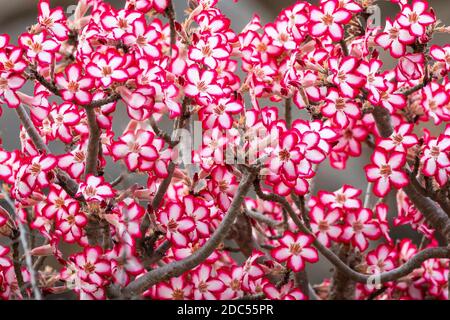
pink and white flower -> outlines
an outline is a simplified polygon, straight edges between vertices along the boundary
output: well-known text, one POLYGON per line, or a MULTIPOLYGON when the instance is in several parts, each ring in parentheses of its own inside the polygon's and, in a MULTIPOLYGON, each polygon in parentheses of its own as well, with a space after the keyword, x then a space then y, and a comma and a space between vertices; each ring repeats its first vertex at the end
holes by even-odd
POLYGON ((401 170, 406 161, 406 157, 405 153, 393 151, 390 156, 384 149, 378 148, 374 152, 371 158, 373 164, 365 166, 366 175, 368 180, 374 183, 373 192, 379 197, 383 197, 387 195, 391 188, 391 185, 398 189, 405 186, 410 182, 405 172, 401 170))
POLYGON ((114 196, 114 191, 111 187, 109 183, 105 182, 104 177, 97 177, 91 174, 86 177, 86 182, 81 182, 79 186, 79 191, 78 189, 77 196, 83 195, 84 199, 89 202, 94 201, 103 201, 114 196))
POLYGON ((319 205, 315 205, 311 210, 309 214, 311 219, 310 223, 311 229, 319 242, 328 247, 332 246, 331 245, 331 240, 338 241, 342 231, 341 227, 339 226, 339 222, 342 216, 342 213, 340 209, 335 209, 327 211, 319 205))
POLYGON ((312 242, 314 240, 312 236, 307 235, 299 233, 295 234, 287 230, 279 241, 281 245, 277 248, 273 249, 271 252, 272 257, 279 262, 283 262, 287 261, 287 267, 293 271, 298 272, 304 269, 305 265, 305 261, 312 263, 318 262, 318 254, 316 249, 311 246, 312 242))
POLYGON ((343 25, 349 22, 352 16, 351 13, 344 8, 340 8, 338 0, 329 0, 321 5, 320 8, 312 6, 310 12, 310 19, 309 30, 312 36, 319 37, 324 35, 328 35, 333 41, 341 41, 344 35, 343 25))
POLYGON ((373 214, 371 210, 363 208, 347 214, 344 219, 345 223, 341 237, 342 240, 350 243, 361 251, 365 251, 368 247, 369 244, 368 239, 373 240, 377 239, 382 235, 376 223, 372 218, 373 214))
POLYGON ((82 67, 78 64, 72 64, 66 68, 64 73, 65 77, 61 74, 57 74, 55 77, 55 81, 57 85, 61 88, 61 94, 63 99, 67 101, 73 101, 79 104, 84 105, 88 104, 92 100, 92 96, 90 92, 94 85, 94 81, 91 77, 83 76, 82 67))
POLYGON ((428 6, 428 2, 421 0, 414 0, 411 5, 408 4, 403 6, 401 13, 397 19, 398 23, 403 27, 408 29, 413 35, 420 37, 425 34, 426 27, 434 23, 436 19, 433 13, 426 12, 428 6))

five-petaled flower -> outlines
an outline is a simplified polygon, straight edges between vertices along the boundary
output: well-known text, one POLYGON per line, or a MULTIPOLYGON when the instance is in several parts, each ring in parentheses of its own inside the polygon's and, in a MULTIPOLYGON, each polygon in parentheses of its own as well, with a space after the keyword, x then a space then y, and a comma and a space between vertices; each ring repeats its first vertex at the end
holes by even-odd
POLYGON ((271 254, 274 259, 280 262, 284 262, 287 261, 287 267, 293 271, 298 272, 304 269, 305 265, 305 261, 308 262, 313 263, 318 261, 318 254, 316 249, 311 246, 314 239, 312 236, 304 234, 299 233, 295 234, 289 231, 286 231, 281 239, 279 240, 280 246, 272 250, 271 254))
POLYGON ((80 183, 79 189, 77 193, 77 197, 81 195, 88 201, 103 201, 114 196, 114 191, 111 187, 109 183, 105 182, 104 177, 97 177, 91 174, 86 177, 86 182, 80 183))
POLYGON ((405 153, 394 151, 390 154, 381 148, 375 150, 371 158, 373 164, 366 165, 365 168, 367 178, 369 181, 374 183, 373 192, 379 197, 383 197, 387 195, 391 188, 391 185, 397 188, 401 188, 407 185, 409 181, 407 174, 401 170, 406 161, 406 157, 405 153))

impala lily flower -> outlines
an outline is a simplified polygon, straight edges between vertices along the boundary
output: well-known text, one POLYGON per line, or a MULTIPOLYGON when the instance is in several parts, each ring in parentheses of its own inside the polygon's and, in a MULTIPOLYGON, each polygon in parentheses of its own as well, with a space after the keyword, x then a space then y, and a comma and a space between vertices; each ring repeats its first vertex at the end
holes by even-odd
POLYGON ((48 0, 40 0, 39 5, 39 12, 38 21, 40 26, 48 31, 55 36, 58 40, 63 41, 68 38, 69 29, 67 28, 63 10, 60 8, 56 8, 52 10, 50 9, 50 5, 48 0))
POLYGON ((58 161, 58 166, 63 169, 66 170, 71 177, 76 179, 80 178, 85 169, 86 153, 85 148, 80 146, 75 149, 69 153, 64 155, 59 156, 58 161))
POLYGON ((399 58, 405 54, 406 50, 406 45, 412 44, 415 40, 414 34, 413 36, 408 29, 404 29, 397 21, 393 21, 387 17, 384 32, 376 36, 375 41, 380 46, 384 49, 389 49, 391 56, 395 58, 399 58))
POLYGON ((226 146, 229 142, 227 138, 220 129, 215 127, 204 134, 203 139, 203 147, 200 152, 200 156, 207 158, 212 158, 215 164, 224 164, 224 153, 226 146))
POLYGON ((89 75, 100 80, 101 84, 105 87, 109 87, 113 81, 122 82, 127 80, 128 76, 126 71, 122 69, 125 59, 119 55, 113 54, 115 53, 111 53, 107 55, 98 54, 94 55, 91 62, 87 65, 86 70, 89 75))
POLYGON ((404 95, 403 94, 395 93, 396 89, 396 85, 392 83, 388 82, 385 82, 387 89, 386 91, 381 91, 380 94, 380 101, 378 102, 373 101, 372 97, 371 96, 371 92, 369 95, 369 99, 376 105, 378 105, 385 108, 391 112, 392 112, 396 109, 401 109, 402 107, 403 109, 406 104, 406 100, 404 95))
POLYGON ((201 264, 193 273, 192 271, 193 295, 195 300, 216 300, 225 289, 225 284, 216 277, 212 275, 212 269, 210 265, 205 264, 201 264))
POLYGON ((73 64, 65 69, 65 78, 62 73, 55 76, 55 81, 58 86, 62 88, 61 93, 64 100, 69 101, 73 101, 79 104, 83 105, 87 104, 92 101, 92 96, 89 91, 94 85, 94 81, 92 78, 88 77, 82 75, 82 69, 80 65, 76 64, 73 64))
POLYGON ((200 113, 203 119, 202 123, 204 128, 211 129, 218 127, 222 129, 229 129, 232 127, 233 121, 232 115, 242 112, 243 106, 241 102, 227 98, 220 98, 216 102, 208 104, 205 108, 202 109, 200 113))
POLYGON ((80 117, 79 113, 75 105, 68 103, 64 103, 58 106, 59 105, 54 104, 50 113, 51 118, 53 119, 52 128, 53 137, 57 138, 66 143, 70 143, 73 138, 70 127, 71 127, 79 123, 80 117))
POLYGON ((330 247, 331 245, 331 240, 338 241, 341 234, 342 230, 338 223, 342 216, 342 212, 338 209, 334 209, 330 211, 326 212, 324 208, 316 204, 311 210, 309 214, 311 218, 311 223, 310 221, 311 228, 318 240, 325 246, 330 247))
POLYGON ((10 38, 9 35, 5 34, 0 34, 0 49, 4 49, 9 43, 10 38))
POLYGON ((382 235, 376 223, 372 218, 373 214, 371 210, 363 208, 353 212, 348 213, 345 217, 345 221, 346 225, 344 226, 343 231, 341 238, 343 241, 350 242, 353 246, 357 247, 361 251, 365 251, 368 247, 369 244, 367 239, 374 240, 378 239, 382 235))
POLYGON ((0 97, 2 97, 10 108, 14 108, 18 107, 21 102, 16 92, 18 90, 24 85, 26 80, 20 76, 3 72, 0 75, 0 97))
POLYGON ((379 26, 375 26, 374 0, 338 0, 298 1, 280 12, 272 21, 264 24, 256 13, 240 32, 233 29, 234 21, 225 15, 218 0, 188 0, 185 22, 178 22, 173 15, 183 9, 170 0, 126 0, 120 8, 106 0, 79 0, 73 15, 67 19, 62 8, 50 8, 50 0, 39 0, 37 22, 16 38, 0 34, 0 104, 8 105, 20 120, 17 151, 8 126, 1 133, 5 147, 0 149, 1 200, 10 204, 11 213, 0 207, 0 235, 15 241, 0 246, 0 299, 55 298, 60 292, 80 299, 139 298, 185 300, 200 299, 240 299, 254 296, 278 300, 300 300, 316 294, 323 300, 335 297, 362 299, 448 299, 449 261, 442 240, 448 238, 445 215, 450 173, 450 125, 433 128, 450 120, 450 45, 434 45, 436 36, 448 31, 426 0, 390 0, 398 10, 379 26), (337 286, 340 271, 319 280, 313 291, 301 273, 307 262, 314 263, 319 259, 316 246, 327 260, 373 278, 388 271, 389 277, 380 291, 364 282, 350 288, 337 286), (33 273, 17 255, 17 223, 49 243, 30 247, 31 255, 52 257, 60 264, 51 264, 49 259, 33 273), (368 149, 374 153, 365 168, 367 187, 363 208, 360 189, 341 183, 336 188, 314 191, 339 170, 354 173, 368 149), (405 225, 423 239, 419 247, 407 238, 394 242, 395 227, 405 225), (370 196, 386 197, 392 187, 397 188, 394 209, 370 196), (311 230, 305 234, 293 218, 292 209, 311 230), (393 63, 377 50, 379 46, 391 52, 393 63), (327 160, 334 172, 320 167, 327 160), (196 125, 195 120, 201 121, 203 132, 196 125))
POLYGON ((55 41, 51 39, 46 39, 46 32, 41 33, 32 35, 26 33, 21 35, 19 39, 19 43, 22 48, 26 50, 26 56, 34 61, 36 59, 39 63, 44 64, 50 64, 55 54, 59 48, 59 44, 55 41))
POLYGON ((392 246, 393 242, 390 236, 389 231, 390 230, 387 218, 388 208, 387 204, 382 203, 378 204, 377 204, 375 208, 375 212, 377 219, 378 224, 382 234, 389 244, 392 246))
POLYGON ((274 300, 307 300, 307 297, 302 293, 300 289, 295 288, 293 281, 290 281, 279 289, 274 285, 268 282, 264 286, 263 291, 267 298, 274 300))
POLYGON ((321 203, 326 206, 332 209, 339 208, 349 210, 358 209, 362 207, 361 201, 358 197, 362 194, 362 190, 354 188, 349 185, 345 185, 333 193, 324 191, 319 191, 318 195, 321 203))
POLYGON ((161 50, 157 42, 160 36, 159 32, 154 28, 150 26, 146 26, 146 22, 144 18, 139 18, 134 21, 132 25, 132 32, 128 33, 123 36, 123 40, 126 45, 136 46, 140 53, 140 54, 150 58, 156 59, 160 57, 161 54, 161 50))
POLYGON ((398 24, 405 28, 408 28, 411 33, 416 36, 420 37, 425 34, 425 28, 435 22, 436 20, 435 16, 431 13, 425 12, 428 8, 428 4, 426 1, 418 0, 414 0, 411 5, 408 4, 402 7, 401 15, 397 18, 398 24))
POLYGON ((438 139, 433 139, 428 142, 424 149, 423 154, 420 160, 423 164, 422 171, 426 176, 432 176, 436 175, 439 168, 446 168, 450 166, 450 160, 448 155, 448 151, 450 148, 450 136, 445 135, 441 135, 438 139))
POLYGON ((223 166, 217 166, 210 172, 213 179, 211 186, 211 190, 216 196, 218 200, 218 205, 223 211, 227 210, 231 203, 230 197, 232 197, 236 191, 238 186, 237 180, 235 176, 223 166))
POLYGON ((117 12, 105 12, 101 18, 101 22, 103 26, 106 30, 111 31, 116 39, 122 38, 126 33, 130 33, 132 30, 134 21, 142 17, 142 13, 130 10, 121 10, 117 12))
POLYGON ((176 246, 182 247, 186 247, 188 240, 187 234, 191 232, 195 229, 196 225, 194 219, 184 214, 184 211, 179 203, 171 203, 166 206, 166 208, 158 214, 158 221, 166 232, 166 237, 176 246))
POLYGON ((442 62, 445 66, 445 70, 450 70, 450 44, 448 44, 441 47, 440 47, 436 45, 431 46, 430 51, 430 55, 437 61, 442 62))
POLYGON ((1 269, 5 269, 12 265, 12 263, 10 259, 7 256, 10 250, 8 249, 10 248, 0 245, 0 265, 1 269))
POLYGON ((450 117, 447 110, 445 112, 447 104, 450 102, 450 98, 447 91, 441 86, 436 83, 431 83, 425 87, 422 91, 422 105, 425 110, 434 120, 435 124, 439 124, 443 120, 448 121, 450 117))
POLYGON ((396 261, 396 252, 390 247, 384 244, 380 244, 375 250, 369 252, 366 257, 366 262, 368 266, 368 271, 375 274, 389 271, 395 268, 396 264, 395 259, 396 261))
POLYGON ((279 262, 283 262, 287 261, 287 267, 293 271, 298 272, 304 269, 305 265, 305 261, 312 263, 318 262, 318 254, 316 249, 310 246, 313 241, 313 237, 308 235, 302 234, 294 234, 290 231, 286 231, 283 237, 279 240, 280 244, 280 247, 273 249, 271 252, 272 257, 279 262))
POLYGON ((351 100, 341 97, 336 89, 332 88, 329 92, 326 98, 327 100, 323 107, 322 106, 321 112, 326 116, 333 119, 334 122, 338 124, 341 128, 345 128, 349 123, 349 117, 355 119, 359 119, 361 115, 360 109, 357 103, 351 101, 351 100))
POLYGON ((407 150, 417 144, 418 140, 416 135, 412 133, 413 129, 413 124, 403 123, 396 127, 394 132, 389 138, 385 139, 380 139, 377 143, 378 146, 388 151, 392 151, 392 150, 403 153, 407 152, 407 150))
POLYGON ((48 200, 46 205, 41 210, 44 216, 49 219, 52 219, 56 217, 60 217, 67 212, 68 206, 75 201, 67 194, 65 190, 60 187, 56 186, 51 186, 47 198, 48 200))
POLYGON ((23 58, 23 53, 22 49, 18 48, 13 48, 9 51, 0 51, 0 70, 6 73, 21 73, 26 69, 27 65, 23 58))
POLYGON ((48 186, 50 181, 53 178, 50 172, 56 167, 57 160, 54 156, 50 155, 42 155, 40 156, 33 157, 28 165, 21 167, 18 174, 19 181, 16 182, 16 188, 18 193, 23 197, 28 197, 37 187, 44 188, 48 186))
POLYGON ((183 201, 184 211, 186 215, 194 220, 195 227, 193 231, 195 232, 197 237, 205 238, 209 236, 210 232, 208 224, 209 216, 209 211, 203 202, 201 198, 196 198, 192 196, 184 196, 183 201))
POLYGON ((230 269, 226 268, 222 268, 217 271, 217 275, 219 280, 225 285, 225 291, 221 293, 220 298, 222 300, 229 300, 234 299, 238 297, 242 297, 244 293, 242 289, 242 285, 243 267, 233 266, 230 269))
POLYGON ((157 159, 158 155, 157 151, 153 145, 153 140, 154 136, 152 132, 143 130, 140 130, 136 132, 127 132, 120 137, 118 142, 113 142, 111 149, 111 154, 116 160, 120 159, 124 159, 125 163, 130 171, 133 171, 137 169, 141 166, 142 159, 153 161, 157 159))
POLYGON ((339 8, 339 2, 336 0, 329 0, 321 5, 320 8, 312 6, 310 13, 310 19, 309 30, 312 36, 319 37, 324 35, 328 35, 333 41, 339 41, 343 38, 344 34, 342 25, 348 23, 352 16, 350 12, 343 8, 339 8))
POLYGON ((113 278, 115 283, 123 287, 125 287, 129 283, 132 276, 136 276, 142 273, 144 269, 141 263, 134 253, 132 249, 127 245, 117 244, 113 249, 106 253, 106 256, 111 263, 111 274, 113 278))
POLYGON ((106 259, 102 258, 102 250, 98 247, 89 247, 85 248, 83 252, 75 255, 70 258, 75 264, 77 269, 77 274, 82 280, 94 285, 98 286, 102 286, 104 281, 105 281, 105 277, 109 276, 111 272, 111 268, 110 264, 106 259))
POLYGON ((109 184, 105 182, 103 177, 97 177, 93 175, 88 175, 85 182, 80 183, 79 189, 76 196, 84 195, 82 196, 88 201, 103 201, 114 196, 114 191, 109 184))
POLYGON ((380 91, 386 91, 387 87, 385 83, 385 80, 383 76, 379 74, 377 74, 382 66, 382 61, 377 59, 373 59, 368 62, 362 61, 357 70, 360 74, 366 77, 366 80, 364 88, 368 90, 370 93, 369 99, 374 103, 378 103, 381 97, 380 91))
POLYGON ((409 182, 408 176, 401 169, 406 161, 406 155, 403 153, 393 151, 390 157, 385 150, 380 148, 375 150, 372 156, 372 164, 366 166, 365 168, 367 179, 375 184, 373 190, 375 195, 382 197, 386 196, 390 190, 392 185, 396 188, 401 188, 407 185, 409 182))
MULTIPOLYGON (((340 61, 335 57, 329 59, 330 68, 333 74, 332 79, 333 83, 338 86, 340 91, 344 97, 355 98, 358 93, 358 89, 364 85, 364 78, 357 72, 359 63, 357 59, 353 57, 345 57, 340 61)), ((348 109, 349 113, 356 117, 356 111, 353 107, 348 109)))
POLYGON ((271 171, 277 174, 281 174, 287 181, 291 181, 297 179, 297 165, 300 161, 303 158, 298 145, 298 137, 295 133, 291 132, 287 132, 280 137, 280 145, 274 153, 274 157, 270 160, 269 167, 271 171))
POLYGON ((68 243, 74 243, 79 241, 84 235, 84 228, 87 224, 88 220, 84 212, 81 211, 78 202, 72 202, 68 205, 66 210, 61 211, 61 214, 57 216, 57 222, 56 226, 57 230, 61 233, 64 240, 68 243))
POLYGON ((118 241, 129 246, 134 247, 135 243, 135 239, 141 237, 142 235, 140 228, 140 224, 145 211, 136 201, 131 198, 127 198, 122 201, 112 210, 112 214, 105 215, 105 219, 111 224, 115 227, 115 230, 118 241))
POLYGON ((444 273, 440 265, 438 259, 431 259, 426 261, 423 264, 424 273, 423 275, 424 279, 428 281, 434 285, 444 284, 448 280, 444 277, 444 273))
POLYGON ((201 101, 206 100, 207 101, 211 101, 212 97, 219 96, 223 93, 220 87, 216 83, 216 72, 209 70, 201 71, 198 67, 194 65, 187 70, 186 76, 187 80, 187 84, 185 87, 185 94, 191 97, 197 98, 201 101))
POLYGON ((185 300, 190 299, 192 295, 192 291, 193 287, 191 283, 188 282, 185 275, 181 275, 183 276, 169 278, 171 279, 166 282, 161 282, 156 285, 153 296, 154 299, 167 300, 185 300))
POLYGON ((287 50, 292 50, 296 48, 296 44, 292 36, 289 31, 288 21, 278 21, 274 24, 269 24, 266 26, 264 31, 273 39, 272 44, 275 46, 282 47, 287 50))
POLYGON ((209 35, 209 36, 201 38, 194 46, 190 48, 189 55, 189 59, 196 62, 200 62, 212 69, 216 68, 218 63, 217 60, 222 60, 228 58, 230 54, 229 49, 227 45, 223 43, 222 38, 218 35, 209 35))
POLYGON ((160 12, 162 12, 168 7, 169 3, 169 0, 150 0, 151 4, 152 2, 152 6, 156 11, 160 12))
POLYGON ((242 283, 244 290, 249 291, 251 290, 254 283, 259 280, 265 275, 265 271, 262 267, 256 260, 264 255, 263 253, 258 251, 254 251, 246 260, 243 266, 243 270, 242 283))

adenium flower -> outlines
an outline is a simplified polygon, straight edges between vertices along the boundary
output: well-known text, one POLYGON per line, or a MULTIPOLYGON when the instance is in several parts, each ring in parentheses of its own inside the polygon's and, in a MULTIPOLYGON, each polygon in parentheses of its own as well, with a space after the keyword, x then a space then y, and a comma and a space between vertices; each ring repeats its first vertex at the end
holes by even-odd
POLYGON ((103 177, 97 177, 93 175, 88 175, 85 182, 80 183, 79 189, 77 193, 77 197, 81 195, 88 201, 103 201, 114 196, 114 191, 109 184, 105 182, 103 177))
POLYGON ((357 211, 348 213, 344 219, 346 224, 345 224, 341 238, 344 242, 351 242, 352 245, 356 247, 361 251, 365 251, 368 247, 369 244, 368 239, 372 240, 376 240, 380 237, 381 233, 376 222, 372 218, 373 214, 371 210, 363 208, 364 209, 358 209, 357 211))
POLYGON ((393 151, 390 156, 385 150, 380 148, 375 150, 371 159, 373 164, 367 165, 365 168, 367 179, 375 184, 373 190, 375 195, 382 197, 386 196, 391 189, 391 185, 397 188, 401 188, 407 185, 409 181, 408 177, 405 172, 401 171, 402 168, 406 161, 406 156, 404 153, 393 151))
POLYGON ((281 246, 272 250, 271 254, 277 261, 282 262, 287 261, 287 267, 295 272, 303 270, 305 266, 305 261, 312 263, 318 262, 318 254, 316 249, 311 247, 313 241, 313 237, 303 234, 295 234, 287 230, 279 241, 281 246))
POLYGON ((339 8, 339 1, 335 0, 331 0, 323 3, 319 8, 311 7, 310 15, 310 19, 309 30, 312 36, 319 37, 324 35, 328 35, 333 41, 340 41, 344 35, 344 31, 342 25, 348 23, 352 17, 351 13, 344 8, 339 8))

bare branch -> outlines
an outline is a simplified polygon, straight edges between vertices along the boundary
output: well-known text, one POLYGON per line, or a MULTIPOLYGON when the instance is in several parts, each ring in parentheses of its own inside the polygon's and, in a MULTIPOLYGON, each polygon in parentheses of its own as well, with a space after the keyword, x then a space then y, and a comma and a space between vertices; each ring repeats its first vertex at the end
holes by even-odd
POLYGON ((259 222, 267 225, 270 227, 275 228, 281 225, 284 222, 271 219, 263 214, 259 212, 252 210, 245 210, 245 214, 249 217, 259 222))
POLYGON ((99 127, 97 122, 95 110, 92 108, 85 108, 89 130, 89 138, 87 150, 87 156, 85 170, 85 176, 90 174, 97 175, 97 170, 98 158, 100 146, 100 141, 101 131, 99 127))

